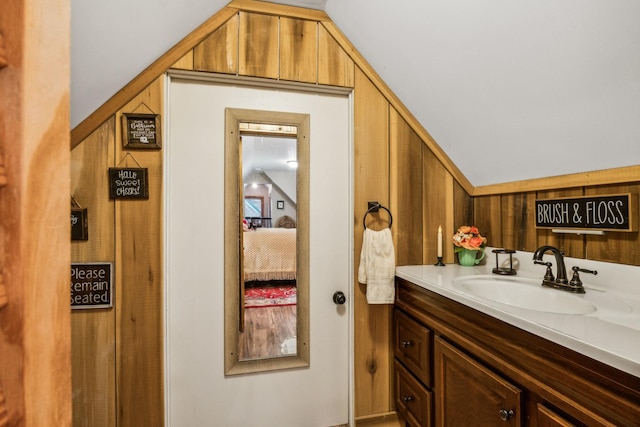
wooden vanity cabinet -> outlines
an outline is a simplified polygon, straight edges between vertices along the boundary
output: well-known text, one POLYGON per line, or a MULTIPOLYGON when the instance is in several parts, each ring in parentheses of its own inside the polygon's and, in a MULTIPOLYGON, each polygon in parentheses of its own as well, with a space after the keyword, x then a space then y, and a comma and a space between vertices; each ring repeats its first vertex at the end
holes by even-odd
POLYGON ((408 426, 434 425, 440 427, 473 426, 521 426, 528 427, 609 426, 640 427, 640 378, 634 376, 518 328, 400 278, 396 278, 396 300, 394 314, 394 353, 396 357, 396 409, 405 416, 408 426), (417 424, 408 406, 401 403, 409 394, 401 385, 413 381, 425 389, 433 398, 424 402, 430 413, 429 424, 417 424), (426 347, 422 360, 409 362, 416 355, 406 356, 401 347, 403 340, 410 331, 427 330, 426 347), (428 373, 427 380, 419 380, 425 368, 428 373), (414 365, 421 367, 414 372, 414 365))

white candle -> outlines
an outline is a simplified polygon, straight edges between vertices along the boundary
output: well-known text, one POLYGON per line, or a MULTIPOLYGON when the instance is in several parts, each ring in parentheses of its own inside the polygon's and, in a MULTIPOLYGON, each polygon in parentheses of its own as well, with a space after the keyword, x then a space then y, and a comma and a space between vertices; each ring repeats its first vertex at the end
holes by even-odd
POLYGON ((438 257, 442 257, 442 243, 443 245, 442 236, 442 230, 441 226, 438 227, 437 244, 437 255, 438 257))

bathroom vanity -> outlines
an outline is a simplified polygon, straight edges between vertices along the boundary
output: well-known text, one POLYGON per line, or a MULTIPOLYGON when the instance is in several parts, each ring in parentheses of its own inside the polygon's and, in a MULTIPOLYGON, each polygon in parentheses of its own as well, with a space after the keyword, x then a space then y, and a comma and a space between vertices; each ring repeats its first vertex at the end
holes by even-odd
POLYGON ((640 277, 640 268, 569 259, 566 266, 576 265, 601 271, 597 276, 582 278, 587 292, 583 295, 574 295, 553 289, 537 290, 544 271, 530 266, 532 254, 522 252, 517 254, 518 275, 507 278, 491 273, 491 266, 463 267, 457 265, 437 266, 401 266, 396 270, 396 299, 393 320, 393 336, 396 408, 411 426, 624 426, 640 426, 640 277), (476 285, 489 292, 498 292, 501 286, 508 287, 507 298, 477 291, 476 285), (518 286, 528 286, 522 293, 523 298, 517 300, 518 286))

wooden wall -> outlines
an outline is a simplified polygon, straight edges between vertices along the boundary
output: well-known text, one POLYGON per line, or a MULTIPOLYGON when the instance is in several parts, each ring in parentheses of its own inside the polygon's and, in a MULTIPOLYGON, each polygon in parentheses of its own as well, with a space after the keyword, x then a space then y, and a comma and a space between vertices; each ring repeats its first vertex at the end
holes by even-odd
MULTIPOLYGON (((562 250, 567 256, 630 265, 640 265, 640 232, 606 232, 604 236, 594 235, 558 234, 543 229, 535 230, 535 200, 540 199, 633 193, 638 194, 640 190, 640 175, 636 181, 618 184, 596 185, 557 189, 508 193, 474 197, 474 222, 486 235, 491 246, 502 247, 531 252, 542 245, 552 245, 562 250)), ((631 210, 637 215, 637 206, 631 210)))
POLYGON ((70 36, 68 0, 7 0, 2 2, 0 16, 0 427, 71 426, 71 393, 69 283, 70 214, 69 181, 69 87, 70 71, 69 48, 70 36))
MULTIPOLYGON (((73 312, 74 426, 158 426, 163 422, 162 225, 161 187, 162 163, 160 151, 122 151, 120 122, 122 112, 163 112, 163 73, 170 68, 233 75, 349 87, 354 89, 354 250, 359 255, 363 236, 362 219, 369 201, 377 201, 390 208, 393 215, 393 233, 398 264, 435 263, 437 226, 442 226, 445 237, 453 234, 457 226, 474 222, 489 235, 491 245, 530 250, 557 237, 535 232, 531 226, 534 191, 491 194, 490 189, 476 198, 468 181, 323 12, 247 0, 235 0, 174 47, 72 131, 72 194, 90 213, 89 242, 73 243, 72 261, 113 261, 116 273, 115 308, 101 311, 73 312), (135 163, 149 169, 151 196, 147 202, 116 202, 109 200, 106 179, 107 167, 135 163)), ((362 419, 383 415, 393 411, 390 333, 391 307, 366 304, 365 289, 354 277, 355 355, 355 417, 362 419)), ((637 232, 628 241, 615 237, 615 242, 562 237, 558 245, 570 248, 570 254, 597 255, 599 259, 638 264, 637 232)), ((544 193, 550 195, 617 191, 612 188, 578 188, 544 193)), ((372 216, 368 225, 373 228, 386 226, 386 216, 372 216)), ((453 246, 445 245, 444 262, 454 262, 453 246)), ((637 184, 624 187, 637 192, 637 184)))

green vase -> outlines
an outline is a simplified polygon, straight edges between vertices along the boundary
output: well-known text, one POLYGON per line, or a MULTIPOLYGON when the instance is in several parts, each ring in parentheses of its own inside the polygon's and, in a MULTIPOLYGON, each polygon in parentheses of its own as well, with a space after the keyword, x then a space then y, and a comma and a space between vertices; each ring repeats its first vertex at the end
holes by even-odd
POLYGON ((465 266, 473 266, 478 264, 484 258, 485 254, 484 249, 474 250, 465 249, 461 249, 458 253, 458 258, 460 265, 465 266), (480 257, 478 259, 478 253, 480 253, 480 257))

